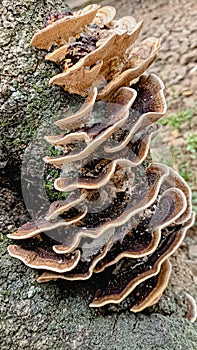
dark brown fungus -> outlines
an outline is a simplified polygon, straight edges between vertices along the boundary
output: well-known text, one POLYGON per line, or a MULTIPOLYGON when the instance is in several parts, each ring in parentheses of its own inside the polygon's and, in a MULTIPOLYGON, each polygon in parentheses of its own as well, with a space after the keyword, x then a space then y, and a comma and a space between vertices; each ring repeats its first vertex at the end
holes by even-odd
MULTIPOLYGON (((23 261, 27 266, 43 270, 37 281, 42 282, 59 279, 68 280, 87 280, 95 273, 102 277, 101 271, 107 271, 105 285, 101 282, 91 306, 98 307, 111 303, 118 303, 129 296, 131 311, 138 312, 156 303, 167 286, 171 271, 171 266, 168 259, 180 245, 184 238, 187 229, 193 224, 194 218, 191 202, 191 192, 185 181, 172 169, 165 165, 153 163, 150 154, 150 145, 152 138, 158 134, 160 127, 157 122, 166 112, 163 82, 156 75, 146 73, 146 69, 152 64, 158 53, 160 40, 156 38, 148 38, 136 47, 133 47, 142 27, 142 22, 137 23, 134 18, 129 16, 115 21, 116 10, 110 6, 101 8, 96 5, 90 5, 83 10, 72 13, 52 13, 47 20, 46 27, 34 35, 31 44, 38 48, 48 50, 55 45, 59 47, 47 54, 46 59, 60 65, 63 72, 50 79, 50 84, 57 84, 71 93, 76 93, 87 97, 77 112, 54 122, 61 130, 60 134, 45 136, 45 140, 60 151, 59 156, 48 156, 43 161, 62 170, 54 183, 55 189, 61 192, 67 192, 67 198, 53 202, 44 216, 33 222, 26 223, 8 237, 21 243, 7 247, 10 255, 23 261)), ((196 313, 185 317, 194 320, 196 313)))
POLYGON ((69 271, 73 269, 78 263, 80 259, 80 251, 78 250, 70 254, 64 255, 57 255, 53 250, 49 251, 45 249, 41 248, 37 248, 33 250, 29 249, 25 249, 17 245, 10 245, 8 249, 10 255, 19 259, 24 262, 28 266, 34 268, 48 270, 56 272, 61 272, 61 273, 69 271))
POLYGON ((90 306, 95 307, 101 306, 105 305, 109 303, 119 303, 124 299, 142 282, 158 274, 161 268, 162 263, 171 255, 173 254, 180 245, 183 240, 185 236, 186 230, 192 225, 194 221, 193 214, 191 218, 186 224, 179 225, 165 229, 162 235, 160 243, 154 253, 149 256, 145 259, 144 258, 138 259, 123 259, 120 264, 120 269, 118 265, 114 272, 110 277, 108 285, 107 284, 103 290, 98 290, 94 299, 90 306))
POLYGON ((186 199, 182 192, 175 188, 164 191, 157 204, 153 204, 149 209, 149 216, 147 217, 145 212, 139 217, 133 218, 124 225, 116 229, 114 236, 120 237, 119 241, 115 241, 110 250, 102 260, 95 268, 94 272, 101 272, 107 267, 116 263, 124 257, 135 258, 143 257, 149 255, 154 252, 160 242, 162 229, 168 226, 174 222, 182 215, 180 214, 186 210, 186 199))
POLYGON ((94 268, 101 259, 106 255, 112 241, 112 239, 110 239, 105 246, 102 247, 98 253, 92 254, 91 258, 86 261, 84 261, 81 259, 76 267, 73 267, 72 271, 68 273, 64 274, 61 273, 57 274, 49 272, 45 272, 38 278, 38 282, 47 282, 50 280, 64 279, 65 280, 84 280, 88 279, 92 276, 94 269, 94 268))
POLYGON ((130 311, 135 312, 139 312, 144 309, 153 305, 158 302, 168 284, 171 272, 171 265, 168 259, 166 259, 161 266, 160 272, 155 276, 145 281, 143 286, 143 282, 137 287, 136 288, 134 294, 135 300, 137 300, 136 304, 132 307, 131 307, 130 311), (144 290, 148 290, 147 296, 145 291, 145 293, 144 294, 144 290))
POLYGON ((195 300, 190 294, 186 293, 185 297, 185 301, 188 309, 187 308, 187 312, 185 316, 190 322, 194 323, 196 321, 197 317, 197 305, 195 300))

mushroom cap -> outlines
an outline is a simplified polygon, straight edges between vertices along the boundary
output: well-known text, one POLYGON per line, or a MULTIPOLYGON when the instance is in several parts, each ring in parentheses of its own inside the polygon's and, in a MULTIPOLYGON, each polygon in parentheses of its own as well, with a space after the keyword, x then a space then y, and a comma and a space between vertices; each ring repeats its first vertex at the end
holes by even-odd
POLYGON ((197 317, 197 305, 195 300, 190 294, 186 293, 185 297, 186 305, 187 303, 187 308, 188 308, 185 316, 190 322, 194 323, 196 321, 197 317))
MULTIPOLYGON (((60 203, 56 202, 54 206, 54 204, 52 204, 49 209, 48 216, 49 217, 41 218, 33 222, 28 222, 23 225, 15 232, 11 234, 8 234, 8 238, 21 240, 30 238, 34 237, 39 234, 48 232, 53 231, 60 228, 66 228, 75 223, 81 220, 87 213, 87 208, 83 203, 79 209, 70 212, 69 210, 70 204, 68 205, 66 200, 66 204, 60 201, 60 203), (61 212, 61 217, 59 216, 61 212)), ((83 197, 78 200, 74 201, 75 205, 81 203, 83 197)))
POLYGON ((160 244, 153 254, 149 256, 144 262, 143 258, 141 259, 124 259, 121 265, 121 269, 117 271, 117 273, 112 275, 107 286, 103 289, 98 290, 95 297, 93 301, 90 305, 90 307, 98 307, 103 306, 110 303, 119 303, 123 300, 141 283, 154 276, 158 274, 164 261, 174 253, 176 249, 180 246, 185 236, 186 231, 193 224, 194 220, 193 214, 190 219, 184 224, 175 226, 164 234, 160 244))
POLYGON ((66 200, 60 200, 56 201, 51 204, 48 212, 45 217, 45 219, 49 221, 50 220, 56 219, 59 215, 63 214, 69 210, 70 209, 77 206, 79 204, 84 200, 86 196, 85 193, 84 193, 79 196, 79 195, 75 193, 76 194, 72 194, 67 197, 66 200))
POLYGON ((33 250, 29 249, 25 249, 18 245, 11 245, 8 247, 8 251, 11 256, 19 259, 24 262, 27 266, 38 269, 51 270, 49 271, 59 272, 63 273, 72 270, 78 263, 80 259, 80 251, 78 250, 70 254, 66 255, 58 255, 53 251, 47 251, 46 249, 38 248, 33 250))
POLYGON ((103 100, 107 100, 119 87, 124 86, 130 86, 131 82, 142 75, 154 61, 156 58, 159 50, 160 44, 160 40, 157 38, 151 37, 141 42, 140 46, 131 50, 128 57, 119 74, 115 75, 110 82, 107 83, 98 94, 98 98, 103 100))
POLYGON ((136 98, 130 109, 128 121, 122 128, 122 132, 123 136, 117 146, 112 147, 108 147, 108 145, 105 145, 105 151, 110 154, 124 149, 135 136, 139 132, 150 126, 157 121, 166 113, 167 107, 164 95, 164 84, 155 74, 151 73, 150 75, 142 75, 137 83, 131 87, 137 92, 136 98), (126 134, 126 137, 123 135, 126 134))
POLYGON ((110 25, 110 24, 114 18, 116 14, 116 9, 114 7, 110 6, 107 6, 100 8, 97 12, 96 16, 93 21, 93 24, 95 24, 102 28, 105 26, 110 25))
POLYGON ((86 25, 92 22, 96 15, 96 14, 100 7, 99 5, 93 4, 95 5, 90 5, 86 7, 82 10, 75 12, 70 16, 66 16, 60 19, 49 25, 45 28, 41 30, 33 36, 30 44, 35 47, 39 49, 43 49, 48 50, 50 49, 52 45, 61 45, 67 42, 70 37, 79 33, 86 27, 86 25))
POLYGON ((111 243, 111 237, 106 244, 100 250, 100 251, 93 254, 89 260, 84 262, 85 261, 80 261, 69 273, 63 274, 63 273, 45 272, 36 280, 39 282, 47 282, 51 280, 55 280, 60 279, 73 281, 76 280, 85 280, 89 279, 92 275, 94 270, 94 268, 99 261, 106 255, 111 243))
MULTIPOLYGON (((42 270, 42 275, 38 278, 38 282, 47 282, 51 280, 87 280, 95 273, 100 273, 101 278, 97 280, 98 288, 90 307, 98 307, 111 303, 119 303, 129 295, 131 311, 138 312, 156 303, 161 296, 168 283, 171 271, 169 258, 181 244, 187 230, 194 223, 194 214, 192 210, 191 191, 185 181, 172 169, 165 165, 152 163, 150 155, 150 142, 158 133, 161 127, 157 122, 166 112, 163 82, 155 75, 146 73, 147 68, 151 65, 157 56, 161 40, 153 37, 144 40, 139 46, 132 47, 139 35, 143 22, 138 22, 130 15, 115 21, 116 9, 110 6, 89 5, 82 10, 71 13, 52 13, 47 21, 47 27, 35 34, 30 43, 36 47, 49 50, 53 45, 61 46, 47 54, 46 59, 61 65, 63 72, 51 78, 49 83, 61 86, 69 92, 87 96, 80 109, 75 113, 55 122, 61 129, 61 134, 45 136, 45 140, 58 149, 61 155, 44 157, 44 162, 63 169, 60 177, 55 180, 54 186, 57 191, 68 193, 66 199, 56 201, 50 204, 47 212, 35 221, 26 223, 7 237, 20 241, 20 245, 12 244, 7 248, 10 255, 24 262, 27 266, 42 270)), ((196 316, 196 308, 195 315, 186 315, 193 321, 196 316)), ((191 299, 187 298, 188 302, 194 306, 191 299)))
POLYGON ((160 272, 156 276, 156 283, 155 287, 152 282, 152 278, 148 279, 145 283, 146 283, 145 289, 148 289, 147 284, 150 286, 149 294, 145 297, 143 292, 144 288, 140 288, 141 284, 136 288, 135 293, 136 291, 138 302, 137 300, 136 304, 129 310, 136 313, 141 311, 148 307, 149 307, 157 303, 161 297, 168 284, 170 278, 172 267, 170 262, 169 259, 166 259, 161 266, 160 272), (142 294, 140 295, 139 295, 140 290, 142 294), (141 296, 141 301, 140 299, 141 296))
MULTIPOLYGON (((79 128, 86 123, 88 123, 91 117, 91 113, 95 103, 97 95, 97 88, 93 88, 92 92, 90 93, 81 107, 76 113, 60 120, 59 120, 54 123, 62 129, 62 130, 69 129, 75 130, 75 129, 79 128)), ((49 142, 49 139, 46 140, 49 142)))
MULTIPOLYGON (((100 41, 100 45, 94 50, 89 53, 83 57, 75 64, 65 72, 59 74, 50 79, 49 84, 55 84, 62 87, 66 90, 71 93, 76 93, 85 96, 88 94, 96 79, 100 79, 98 75, 102 76, 102 72, 106 70, 109 65, 110 60, 114 57, 118 57, 120 58, 124 56, 124 52, 135 42, 139 34, 142 27, 142 22, 137 23, 133 21, 130 31, 126 31, 121 28, 120 30, 116 28, 105 38, 100 41)), ((69 49, 65 46, 66 52, 69 49)), ((50 55, 51 60, 52 55, 50 55)), ((46 57, 49 59, 49 56, 46 57)))
POLYGON ((107 156, 122 150, 124 150, 126 146, 132 150, 136 150, 137 154, 133 153, 134 158, 131 165, 136 166, 142 163, 147 156, 150 146, 151 139, 159 132, 160 126, 154 123, 162 117, 166 111, 166 104, 163 91, 164 86, 161 80, 154 74, 143 75, 135 85, 131 88, 124 87, 120 88, 114 96, 105 102, 98 102, 94 104, 96 96, 96 91, 92 92, 78 112, 76 112, 73 118, 74 132, 72 130, 72 117, 68 117, 68 123, 66 123, 66 118, 56 122, 57 125, 63 125, 63 128, 70 126, 71 132, 65 135, 53 136, 44 137, 47 141, 54 145, 60 145, 65 148, 70 143, 76 144, 71 152, 68 152, 64 155, 53 157, 44 157, 45 161, 58 167, 62 167, 64 164, 83 159, 99 148, 103 147, 103 153, 107 156), (94 113, 97 113, 98 108, 102 108, 105 115, 104 121, 88 127, 77 129, 75 122, 88 115, 89 124, 94 123, 94 113), (113 140, 113 135, 117 135, 117 129, 119 129, 120 137, 120 141, 117 143, 117 137, 113 140), (87 108, 88 102, 90 103, 90 109, 87 108), (80 112, 85 110, 84 114, 80 112), (77 147, 79 151, 75 150, 77 147))
POLYGON ((65 238, 65 241, 63 245, 55 245, 53 248, 56 253, 67 253, 71 251, 77 247, 80 243, 82 237, 96 238, 100 236, 105 233, 108 229, 121 226, 126 223, 127 223, 130 218, 144 210, 153 204, 158 195, 161 184, 167 176, 168 172, 167 167, 164 167, 155 165, 151 165, 147 170, 145 175, 143 179, 143 184, 137 188, 131 195, 125 194, 117 195, 117 196, 108 207, 98 214, 94 213, 87 215, 82 222, 85 227, 81 230, 77 231, 72 230, 71 235, 65 238), (101 217, 102 221, 98 218, 101 217), (109 221, 109 215, 111 216, 109 221), (140 194, 138 193, 140 190, 140 194), (94 224, 95 226, 91 226, 94 224), (90 227, 88 228, 88 224, 90 227))
POLYGON ((161 239, 162 228, 163 229, 178 221, 177 220, 186 209, 187 206, 186 199, 182 191, 181 191, 176 188, 169 189, 162 193, 156 204, 149 208, 150 212, 152 211, 151 215, 148 218, 142 211, 142 215, 135 220, 132 219, 128 222, 115 230, 114 236, 122 237, 120 240, 114 241, 112 247, 106 255, 95 268, 94 272, 98 273, 110 266, 118 262, 123 258, 140 258, 154 253, 161 239))
MULTIPOLYGON (((99 123, 95 123, 91 126, 86 128, 85 132, 83 128, 76 131, 65 136, 64 139, 61 134, 58 140, 57 136, 55 142, 59 144, 61 143, 64 147, 72 140, 78 141, 82 139, 86 141, 86 145, 82 145, 82 149, 78 152, 71 152, 71 154, 61 156, 51 157, 45 157, 44 161, 57 167, 60 167, 64 164, 68 163, 82 159, 86 157, 100 146, 108 138, 112 135, 115 130, 119 128, 127 121, 129 113, 129 109, 133 103, 136 96, 136 93, 132 88, 122 87, 117 92, 109 102, 110 103, 103 102, 101 106, 105 114, 105 118, 103 122, 99 123)), ((48 140, 52 140, 48 136, 48 140)))

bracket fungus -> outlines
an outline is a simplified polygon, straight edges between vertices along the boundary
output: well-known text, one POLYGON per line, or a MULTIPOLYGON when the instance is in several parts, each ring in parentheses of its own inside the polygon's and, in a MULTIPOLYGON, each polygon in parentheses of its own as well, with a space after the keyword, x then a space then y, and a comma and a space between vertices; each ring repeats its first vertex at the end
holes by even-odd
POLYGON ((54 188, 58 191, 67 193, 67 198, 51 203, 45 215, 32 222, 27 222, 8 237, 20 243, 7 247, 10 255, 21 260, 28 266, 43 271, 38 278, 38 282, 47 282, 51 280, 87 280, 94 274, 98 276, 107 271, 105 278, 105 283, 101 283, 90 306, 98 307, 111 303, 120 303, 126 296, 130 298, 131 311, 138 312, 158 301, 167 285, 170 277, 171 269, 169 258, 181 244, 188 228, 193 224, 194 218, 191 205, 191 192, 185 181, 172 169, 165 165, 153 163, 150 154, 150 142, 160 130, 160 125, 156 122, 166 113, 166 106, 163 83, 155 74, 146 72, 157 56, 160 40, 151 36, 136 47, 135 43, 142 27, 142 22, 137 23, 130 15, 115 21, 116 9, 110 6, 103 7, 91 5, 82 10, 72 13, 53 13, 48 17, 45 28, 34 35, 31 44, 40 49, 50 50, 45 58, 60 65, 63 72, 52 78, 49 83, 59 85, 69 92, 78 94, 86 98, 78 111, 55 122, 56 126, 60 128, 60 134, 44 136, 47 142, 58 149, 60 155, 44 157, 44 162, 62 170, 59 177, 55 179, 54 188))

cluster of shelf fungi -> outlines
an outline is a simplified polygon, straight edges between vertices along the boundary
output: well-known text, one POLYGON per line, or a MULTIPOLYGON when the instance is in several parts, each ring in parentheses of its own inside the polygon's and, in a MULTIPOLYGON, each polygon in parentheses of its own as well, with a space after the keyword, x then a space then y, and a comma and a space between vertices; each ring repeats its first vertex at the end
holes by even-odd
POLYGON ((166 112, 163 83, 155 74, 145 72, 157 56, 160 44, 159 39, 152 37, 145 40, 137 47, 136 42, 143 24, 128 16, 115 21, 116 10, 109 6, 90 5, 82 10, 74 12, 51 13, 47 19, 45 27, 33 36, 31 44, 37 48, 49 51, 45 59, 61 65, 62 73, 52 77, 49 83, 58 85, 67 91, 85 97, 85 101, 77 112, 54 123, 62 130, 59 135, 45 136, 46 140, 60 151, 57 156, 48 156, 43 161, 61 170, 61 176, 55 180, 54 188, 59 191, 69 193, 65 199, 53 202, 45 216, 34 222, 28 222, 8 237, 17 240, 17 244, 7 247, 10 255, 21 260, 28 266, 42 270, 38 282, 44 282, 60 279, 72 281, 89 279, 92 275, 107 271, 105 281, 97 291, 90 306, 98 307, 111 303, 119 303, 129 295, 131 311, 138 312, 156 303, 160 298, 168 283, 171 271, 170 257, 180 245, 188 228, 193 224, 194 217, 191 206, 191 192, 185 181, 172 169, 165 165, 152 163, 150 153, 150 142, 159 133, 160 125, 156 123, 166 112))

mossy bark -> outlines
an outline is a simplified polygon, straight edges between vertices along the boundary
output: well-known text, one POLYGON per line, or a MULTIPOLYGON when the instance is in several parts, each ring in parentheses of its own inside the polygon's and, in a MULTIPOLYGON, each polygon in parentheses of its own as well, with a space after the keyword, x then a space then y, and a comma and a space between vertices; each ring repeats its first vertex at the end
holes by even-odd
MULTIPOLYGON (((15 229, 29 218, 22 198, 20 181, 21 171, 21 161, 26 147, 43 122, 61 114, 66 107, 72 107, 82 99, 67 94, 58 88, 48 86, 48 79, 60 70, 52 64, 44 62, 45 53, 30 47, 29 43, 33 32, 42 27, 46 14, 54 9, 59 10, 65 9, 66 5, 62 0, 47 1, 21 0, 4 0, 0 10, 2 14, 1 49, 3 64, 1 91, 1 111, 0 164, 2 186, 0 190, 1 201, 0 228, 1 232, 0 241, 1 268, 0 287, 1 309, 1 325, 0 340, 1 350, 40 349, 44 350, 91 349, 102 350, 129 349, 158 349, 173 350, 182 349, 195 350, 197 342, 197 332, 196 325, 191 323, 184 318, 185 309, 183 293, 175 293, 174 285, 171 284, 157 306, 151 308, 142 314, 135 315, 128 311, 126 302, 119 307, 110 307, 102 310, 90 309, 88 305, 92 297, 93 282, 79 283, 65 283, 61 282, 39 285, 36 281, 37 272, 25 267, 21 262, 9 257, 7 250, 8 240, 5 234, 15 229)), ((188 283, 192 284, 191 277, 187 275, 188 283)))

